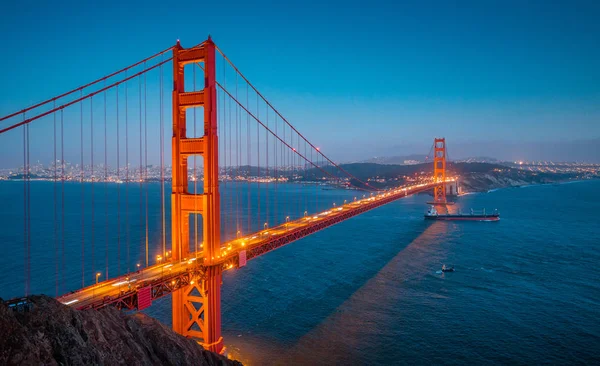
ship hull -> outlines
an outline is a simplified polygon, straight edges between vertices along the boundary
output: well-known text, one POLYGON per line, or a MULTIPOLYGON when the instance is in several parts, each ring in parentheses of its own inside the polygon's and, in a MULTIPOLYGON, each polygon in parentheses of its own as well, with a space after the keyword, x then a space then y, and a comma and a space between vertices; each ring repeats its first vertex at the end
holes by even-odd
POLYGON ((456 221, 499 221, 500 218, 499 215, 445 215, 424 215, 424 218, 428 220, 456 221))

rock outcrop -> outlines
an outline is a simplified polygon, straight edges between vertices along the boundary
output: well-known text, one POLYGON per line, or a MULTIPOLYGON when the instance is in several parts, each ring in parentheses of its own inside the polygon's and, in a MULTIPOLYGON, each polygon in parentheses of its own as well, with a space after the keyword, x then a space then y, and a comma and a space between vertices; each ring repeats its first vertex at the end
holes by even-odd
POLYGON ((78 311, 60 303, 51 297, 43 296, 29 296, 30 305, 26 311, 15 311, 0 301, 0 365, 188 365, 241 365, 240 363, 205 350, 194 341, 181 336, 154 319, 141 313, 129 314, 110 308, 99 310, 78 311))

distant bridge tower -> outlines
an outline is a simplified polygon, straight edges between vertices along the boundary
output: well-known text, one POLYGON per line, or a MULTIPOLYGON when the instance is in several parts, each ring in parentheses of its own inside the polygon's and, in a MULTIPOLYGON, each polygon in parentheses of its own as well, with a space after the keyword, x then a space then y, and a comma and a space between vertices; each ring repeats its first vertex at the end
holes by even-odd
POLYGON ((215 56, 215 45, 210 38, 200 46, 184 50, 178 42, 173 51, 173 69, 174 85, 172 97, 173 109, 172 166, 172 259, 176 261, 188 257, 190 251, 189 214, 201 214, 203 221, 203 251, 206 270, 203 278, 189 283, 173 293, 172 300, 172 318, 174 330, 184 336, 196 339, 208 350, 219 353, 223 350, 223 340, 221 336, 221 311, 220 296, 222 265, 213 265, 220 252, 220 198, 218 182, 218 153, 215 56), (191 194, 188 190, 188 159, 189 155, 201 155, 204 159, 204 185, 202 194, 191 194), (184 65, 204 62, 205 78, 204 90, 198 91, 186 92, 184 86, 184 65), (186 108, 204 107, 204 136, 188 138, 186 134, 186 108))
POLYGON ((444 205, 447 203, 446 194, 446 186, 445 182, 446 178, 446 151, 445 138, 434 138, 434 181, 441 183, 434 187, 434 199, 433 204, 439 204, 444 205))

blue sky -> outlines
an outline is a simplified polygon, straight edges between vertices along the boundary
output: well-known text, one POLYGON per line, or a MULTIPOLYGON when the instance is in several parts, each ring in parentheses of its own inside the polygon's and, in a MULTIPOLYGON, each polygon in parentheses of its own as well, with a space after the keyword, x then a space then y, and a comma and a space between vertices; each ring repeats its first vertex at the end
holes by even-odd
POLYGON ((545 142, 558 144, 600 138, 600 1, 479 1, 467 2, 433 1, 398 2, 388 1, 217 2, 149 1, 62 2, 26 1, 0 4, 0 35, 4 49, 0 64, 0 115, 4 115, 104 75, 173 44, 179 38, 186 47, 200 42, 209 34, 247 76, 299 130, 337 160, 358 160, 376 155, 396 155, 404 153, 427 153, 434 135, 444 136, 465 155, 486 155, 467 146, 491 144, 545 142))

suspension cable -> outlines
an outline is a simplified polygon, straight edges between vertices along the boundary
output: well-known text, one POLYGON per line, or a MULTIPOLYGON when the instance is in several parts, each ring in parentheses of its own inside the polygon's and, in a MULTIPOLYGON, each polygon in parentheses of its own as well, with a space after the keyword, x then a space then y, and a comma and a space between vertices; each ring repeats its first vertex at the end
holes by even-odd
POLYGON ((127 67, 113 73, 105 76, 92 82, 79 87, 55 97, 26 108, 22 110, 0 118, 0 121, 13 117, 20 114, 25 113, 31 110, 42 106, 51 102, 54 102, 78 91, 81 91, 102 81, 105 81, 110 78, 126 71, 161 55, 172 50, 174 46, 172 46, 164 50, 149 57, 127 67))
POLYGON ((261 97, 268 106, 287 124, 303 139, 314 149, 317 150, 322 157, 329 161, 329 163, 335 166, 342 171, 351 178, 365 185, 370 187, 374 190, 379 190, 366 183, 356 177, 331 160, 319 150, 309 141, 292 125, 289 122, 258 90, 241 72, 224 53, 219 47, 215 45, 215 48, 222 56, 232 67, 257 94, 257 95, 261 97))
MULTIPOLYGON (((123 79, 108 86, 93 92, 91 92, 85 96, 81 93, 79 98, 70 102, 68 102, 50 110, 39 114, 35 116, 22 121, 13 125, 0 130, 0 134, 8 131, 18 127, 22 125, 31 123, 33 121, 60 110, 80 102, 91 97, 128 81, 129 80, 134 78, 139 75, 161 66, 172 59, 172 57, 137 73, 123 79)), ((83 89, 80 90, 83 92, 83 89)))

